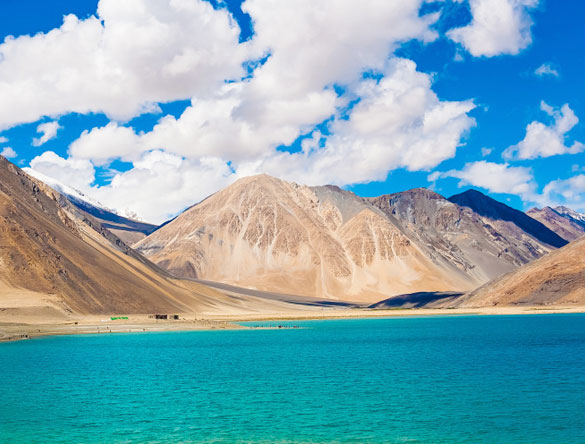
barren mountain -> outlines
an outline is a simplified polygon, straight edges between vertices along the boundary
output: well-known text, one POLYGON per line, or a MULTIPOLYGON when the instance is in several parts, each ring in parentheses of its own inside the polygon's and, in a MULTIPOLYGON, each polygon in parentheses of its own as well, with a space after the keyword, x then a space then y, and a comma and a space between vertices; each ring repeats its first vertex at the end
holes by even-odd
MULTIPOLYGON (((420 188, 403 192, 367 199, 374 205, 390 217, 394 217, 398 224, 409 238, 417 242, 429 257, 440 264, 454 266, 467 274, 472 281, 479 285, 540 257, 551 250, 551 246, 528 234, 512 222, 492 216, 485 216, 466 206, 461 206, 430 190, 420 188)), ((488 206, 495 204, 511 209, 476 192, 486 199, 483 212, 490 214, 495 213, 488 206)))
POLYGON ((242 179, 191 208, 134 246, 147 257, 176 275, 225 282, 252 288, 333 299, 377 301, 393 294, 426 289, 449 290, 455 288, 472 288, 465 276, 435 263, 379 210, 351 193, 335 187, 306 187, 262 175, 242 179))
POLYGON ((463 193, 455 195, 449 198, 450 201, 459 205, 470 208, 475 212, 490 222, 498 231, 513 235, 517 238, 527 235, 541 243, 546 244, 552 247, 559 248, 567 244, 567 241, 549 229, 541 223, 522 212, 512 208, 485 195, 475 190, 469 190, 463 193))
MULTIPOLYGON (((537 220, 568 241, 573 241, 585 234, 585 221, 581 221, 577 218, 572 216, 567 210, 567 209, 563 212, 564 207, 558 207, 554 209, 550 207, 545 207, 541 209, 533 208, 526 213, 531 217, 537 220)), ((579 215, 579 213, 574 214, 579 215)))
POLYGON ((147 223, 121 216, 113 212, 80 199, 67 195, 67 199, 75 206, 94 217, 100 224, 118 237, 127 244, 130 245, 139 241, 156 230, 157 226, 152 224, 147 223))
POLYGON ((23 171, 34 178, 44 183, 68 199, 68 201, 80 209, 94 217, 101 225, 109 230, 127 244, 130 245, 142 239, 155 230, 158 226, 119 215, 114 211, 107 208, 99 202, 92 199, 88 196, 76 189, 68 186, 51 177, 29 168, 25 168, 23 171))
MULTIPOLYGON (((434 291, 465 291, 541 256, 554 247, 531 236, 515 225, 496 221, 492 226, 485 217, 457 205, 428 190, 419 190, 373 199, 364 199, 333 186, 306 187, 262 175, 243 179, 194 206, 134 246, 148 258, 178 276, 224 282, 245 287, 324 298, 374 302, 399 294, 434 291), (497 223, 506 235, 494 228, 497 223)), ((543 226, 549 235, 556 236, 543 226)))
POLYGON ((472 307, 502 305, 585 305, 585 238, 581 238, 539 259, 493 281, 468 294, 456 302, 454 306, 463 307, 472 307))
POLYGON ((13 321, 18 316, 33 319, 65 318, 70 314, 84 314, 185 313, 215 310, 232 310, 243 304, 240 300, 194 282, 179 281, 132 250, 91 216, 74 206, 60 194, 43 183, 32 178, 0 155, 0 317, 13 321))

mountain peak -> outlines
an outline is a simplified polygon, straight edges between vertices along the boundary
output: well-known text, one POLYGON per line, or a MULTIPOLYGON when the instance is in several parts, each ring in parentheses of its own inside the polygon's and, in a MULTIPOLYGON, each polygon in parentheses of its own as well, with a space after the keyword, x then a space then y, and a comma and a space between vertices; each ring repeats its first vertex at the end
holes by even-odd
POLYGON ((511 222, 534 238, 551 246, 558 248, 567 244, 567 241, 558 235, 541 223, 522 212, 492 198, 474 189, 470 189, 462 193, 450 197, 448 200, 458 205, 470 208, 477 213, 492 220, 501 220, 511 222))

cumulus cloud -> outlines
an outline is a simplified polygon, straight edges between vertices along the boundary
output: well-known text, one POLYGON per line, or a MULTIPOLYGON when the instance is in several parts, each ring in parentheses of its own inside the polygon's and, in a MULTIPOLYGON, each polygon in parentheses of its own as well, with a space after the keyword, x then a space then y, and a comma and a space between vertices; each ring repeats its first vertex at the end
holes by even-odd
POLYGON ((581 174, 565 179, 561 179, 550 182, 544 187, 540 203, 543 205, 557 206, 558 205, 564 205, 579 211, 585 211, 585 175, 581 174))
POLYGON ((47 152, 31 161, 31 168, 24 169, 37 176, 36 172, 70 186, 102 204, 107 208, 116 209, 118 213, 132 217, 138 216, 143 219, 155 223, 161 223, 169 219, 188 206, 204 198, 235 180, 236 176, 225 162, 216 158, 206 158, 191 160, 159 150, 145 153, 133 163, 133 167, 129 171, 116 173, 108 186, 92 186, 95 174, 95 170, 89 161, 70 158, 63 158, 51 152, 47 152))
POLYGON ((30 163, 31 168, 51 178, 53 178, 71 187, 84 191, 88 189, 95 179, 95 171, 94 167, 90 161, 85 159, 63 158, 51 151, 47 151, 42 154, 32 159, 30 163))
POLYGON ((440 101, 432 90, 430 77, 417 71, 413 61, 394 57, 388 64, 383 77, 379 82, 373 79, 362 82, 356 91, 359 101, 352 110, 348 119, 339 118, 333 121, 329 129, 332 134, 323 141, 319 138, 307 140, 301 152, 293 153, 279 152, 260 162, 256 162, 244 168, 257 172, 261 171, 310 184, 333 183, 339 185, 344 185, 375 180, 384 180, 389 170, 403 167, 409 170, 426 170, 453 156, 464 135, 476 122, 466 114, 476 106, 471 101, 459 102, 440 101))
POLYGON ((6 39, 0 46, 0 129, 24 122, 33 122, 44 116, 54 116, 70 112, 103 112, 116 119, 125 119, 159 108, 154 104, 204 94, 215 89, 227 79, 239 79, 243 73, 242 62, 249 56, 246 44, 238 44, 239 29, 226 9, 215 10, 210 3, 202 0, 100 0, 96 16, 81 20, 73 15, 66 16, 61 27, 47 33, 6 39))
POLYGON ((531 44, 532 40, 531 30, 532 22, 529 12, 537 6, 540 0, 469 0, 472 17, 471 23, 464 27, 453 29, 447 33, 450 38, 461 45, 475 57, 483 56, 490 57, 505 54, 517 54, 531 44))
MULTIPOLYGON (((133 163, 130 170, 116 174, 108 186, 91 186, 95 170, 83 169, 81 191, 110 207, 129 211, 158 222, 242 176, 262 172, 296 181, 314 184, 331 182, 340 185, 383 179, 391 169, 427 170, 453 155, 474 122, 468 114, 475 106, 472 101, 441 101, 432 90, 432 76, 417 71, 415 63, 391 55, 401 42, 416 39, 429 42, 438 36, 430 29, 438 14, 419 15, 422 0, 391 2, 384 0, 365 0, 357 7, 353 0, 275 2, 271 0, 247 0, 242 8, 253 17, 255 36, 244 45, 237 44, 237 30, 226 21, 226 11, 209 9, 198 1, 166 0, 170 5, 155 7, 155 0, 132 0, 133 7, 140 6, 137 19, 123 1, 100 0, 100 17, 109 17, 95 31, 122 46, 100 49, 106 57, 109 48, 119 57, 109 66, 122 76, 120 90, 89 100, 86 96, 82 101, 113 115, 132 115, 143 111, 141 106, 187 93, 192 102, 180 117, 164 116, 150 132, 138 133, 118 122, 86 131, 69 148, 68 157, 37 160, 30 166, 67 184, 73 165, 106 166, 116 158, 133 163), (225 34, 206 57, 195 58, 196 66, 178 61, 165 76, 159 71, 177 51, 174 37, 186 35, 182 22, 196 24, 203 20, 214 22, 209 36, 180 44, 210 46, 221 32, 225 34), (263 58, 248 78, 233 82, 215 82, 237 72, 244 57, 263 58), (113 29, 126 30, 128 22, 146 35, 143 48, 129 48, 128 33, 114 34, 113 29), (301 152, 283 152, 278 146, 292 144, 300 135, 312 135, 303 142, 301 152), (170 41, 150 39, 151 33, 160 37, 157 24, 166 23, 170 41), (177 13, 179 5, 192 5, 203 18, 177 13), (215 63, 215 76, 207 75, 205 63, 215 63), (327 121, 328 129, 321 134, 314 127, 327 121), (376 73, 375 79, 363 77, 364 71, 376 73), (183 71, 186 77, 175 77, 183 71)), ((90 26, 91 18, 73 26, 90 26)), ((117 89, 120 84, 108 77, 117 89)))
POLYGON ((6 143, 10 140, 9 139, 3 136, 0 136, 0 144, 6 143))
POLYGON ((560 75, 559 71, 557 69, 553 68, 551 64, 549 63, 545 63, 538 67, 534 72, 534 74, 538 77, 559 77, 560 75))
POLYGON ((526 136, 521 142, 506 149, 503 154, 506 159, 533 159, 541 157, 548 157, 556 155, 569 154, 575 154, 585 150, 585 146, 582 142, 575 141, 571 146, 567 146, 565 138, 568 132, 578 124, 579 120, 568 104, 563 105, 560 109, 554 108, 543 101, 540 109, 553 118, 553 123, 549 125, 536 121, 531 122, 526 129, 526 136))
POLYGON ((429 181, 435 181, 441 178, 446 178, 450 177, 460 179, 459 186, 470 186, 482 188, 490 192, 517 195, 528 201, 534 201, 537 185, 534 180, 532 171, 528 168, 511 166, 506 163, 502 164, 484 161, 467 163, 461 170, 452 170, 444 172, 435 172, 428 176, 429 181))
POLYGON ((61 127, 57 121, 50 121, 52 122, 41 123, 37 128, 37 133, 42 135, 39 137, 33 139, 33 146, 40 146, 44 144, 50 140, 56 137, 58 131, 61 127))
POLYGON ((8 159, 17 157, 17 153, 15 152, 13 148, 9 147, 4 147, 0 153, 0 155, 8 159))
POLYGON ((116 175, 108 187, 81 189, 88 195, 115 208, 128 208, 145 218, 160 221, 186 205, 204 197, 200 191, 213 192, 239 177, 263 172, 294 181, 311 184, 334 183, 340 185, 384 179, 390 170, 403 167, 412 170, 430 169, 446 159, 453 157, 465 134, 476 122, 467 114, 476 106, 471 101, 455 102, 441 101, 432 90, 431 76, 417 71, 414 62, 400 58, 392 58, 381 73, 382 79, 368 79, 355 83, 351 93, 357 102, 349 112, 340 110, 330 122, 327 136, 315 130, 311 137, 303 140, 301 152, 292 153, 276 150, 277 145, 294 140, 306 121, 308 127, 329 115, 332 104, 326 102, 318 117, 295 110, 293 100, 289 101, 289 114, 284 111, 259 119, 255 114, 234 118, 242 99, 242 86, 227 86, 224 98, 203 103, 199 102, 188 108, 180 118, 166 117, 147 134, 136 134, 131 129, 112 124, 85 133, 70 146, 70 159, 85 159, 101 166, 114 157, 133 162, 133 169, 116 175), (209 187, 196 186, 193 177, 203 174, 209 187), (189 185, 173 191, 174 181, 189 185), (168 190, 156 184, 169 182, 168 190), (160 202, 157 196, 164 196, 167 191, 173 198, 162 197, 160 202), (151 192, 142 193, 140 186, 151 192))
POLYGON ((459 179, 459 186, 469 186, 481 188, 493 193, 515 195, 521 198, 527 208, 535 205, 540 207, 565 205, 578 211, 585 211, 585 174, 578 174, 566 179, 560 179, 549 182, 540 191, 530 168, 512 166, 506 163, 501 164, 484 161, 479 161, 466 164, 461 170, 453 170, 444 172, 436 171, 428 176, 428 180, 432 182, 449 177, 459 179))
POLYGON ((142 149, 142 145, 140 137, 130 128, 111 122, 104 127, 83 131, 80 137, 70 145, 69 151, 72 156, 78 158, 91 159, 94 164, 100 166, 108 164, 112 159, 117 158, 127 161, 129 161, 140 156, 142 149))

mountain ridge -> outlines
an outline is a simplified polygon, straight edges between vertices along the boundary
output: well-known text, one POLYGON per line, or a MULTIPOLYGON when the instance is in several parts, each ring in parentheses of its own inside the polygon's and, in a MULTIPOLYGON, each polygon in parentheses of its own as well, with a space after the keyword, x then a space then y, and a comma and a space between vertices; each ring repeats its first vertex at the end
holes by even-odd
POLYGON ((567 244, 567 241, 549 229, 543 224, 539 222, 522 212, 493 199, 474 189, 471 189, 461 193, 451 196, 448 200, 461 206, 465 206, 471 208, 477 213, 492 219, 497 219, 512 222, 524 231, 535 238, 556 248, 559 248, 567 244))
MULTIPOLYGON (((499 233, 492 222, 430 190, 421 188, 374 198, 363 198, 334 186, 306 186, 280 180, 267 175, 245 177, 186 210, 174 219, 134 245, 141 253, 178 276, 222 282, 260 290, 299 294, 314 297, 376 302, 392 295, 431 291, 466 291, 545 254, 555 248, 528 234, 511 222, 500 224, 504 234, 499 233), (451 230, 436 230, 434 239, 423 233, 432 217, 433 208, 424 211, 423 224, 419 228, 408 216, 384 203, 391 195, 449 208, 441 222, 451 230), (471 227, 464 236, 457 233, 462 218, 471 227), (483 264, 482 254, 487 247, 490 259, 483 264), (433 250, 434 241, 444 245, 438 253, 433 250)), ((554 240, 564 241, 541 224, 531 219, 554 240)))

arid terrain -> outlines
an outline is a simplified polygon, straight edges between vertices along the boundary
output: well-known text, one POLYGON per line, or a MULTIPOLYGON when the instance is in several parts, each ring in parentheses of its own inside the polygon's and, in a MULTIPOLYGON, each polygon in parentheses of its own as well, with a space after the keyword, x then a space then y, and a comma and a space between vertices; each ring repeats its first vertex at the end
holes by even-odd
POLYGON ((524 214, 477 193, 467 200, 480 203, 482 209, 498 203, 504 210, 478 212, 467 206, 454 203, 433 192, 420 189, 373 199, 364 199, 333 186, 308 187, 262 175, 242 179, 189 209, 133 246, 149 259, 176 276, 224 282, 243 287, 337 300, 375 302, 391 296, 422 291, 468 291, 502 274, 540 257, 567 242, 542 224, 524 214))
POLYGON ((233 322, 253 320, 425 315, 434 314, 495 314, 581 311, 585 304, 585 238, 566 244, 567 227, 578 227, 574 214, 554 210, 556 224, 538 214, 543 223, 478 193, 464 193, 448 200, 426 188, 366 199, 333 186, 307 187, 263 175, 246 178, 196 204, 160 228, 116 215, 108 210, 57 191, 0 157, 0 341, 54 334, 101 333, 227 328, 243 328, 233 322), (154 319, 155 314, 177 315, 177 321, 154 319), (118 236, 121 232, 127 241, 141 239, 132 248, 118 236))

